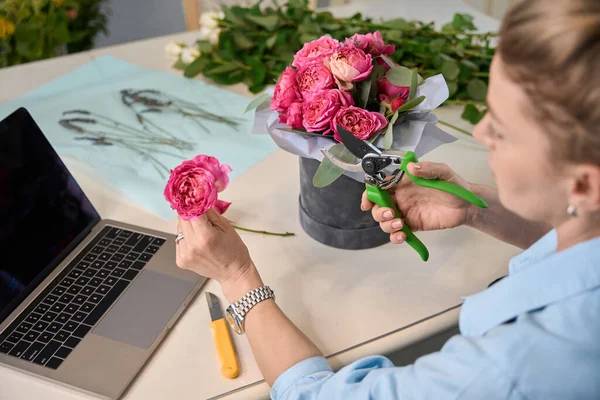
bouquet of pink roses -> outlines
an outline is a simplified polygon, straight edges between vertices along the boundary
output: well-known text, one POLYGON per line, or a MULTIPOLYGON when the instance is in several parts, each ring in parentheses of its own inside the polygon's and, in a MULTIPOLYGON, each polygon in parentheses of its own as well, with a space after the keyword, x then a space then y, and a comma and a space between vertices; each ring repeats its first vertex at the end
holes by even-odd
MULTIPOLYGON (((393 63, 388 56, 396 51, 394 46, 385 44, 379 31, 365 35, 357 34, 341 42, 326 36, 305 44, 295 55, 293 63, 285 69, 274 87, 270 108, 278 114, 267 122, 269 132, 280 147, 300 156, 318 159, 322 162, 313 181, 316 186, 326 186, 342 174, 342 170, 332 173, 337 168, 321 157, 320 150, 323 146, 342 159, 354 160, 340 141, 336 129, 340 126, 353 133, 357 138, 370 141, 383 150, 415 150, 425 132, 431 136, 430 124, 436 129, 437 118, 429 113, 448 97, 448 89, 442 74, 424 80, 416 71, 393 63)), ((442 131, 433 134, 437 140, 428 141, 421 154, 440 144, 454 140, 442 131)), ((259 107, 269 95, 265 94, 251 103, 249 109, 259 107)))

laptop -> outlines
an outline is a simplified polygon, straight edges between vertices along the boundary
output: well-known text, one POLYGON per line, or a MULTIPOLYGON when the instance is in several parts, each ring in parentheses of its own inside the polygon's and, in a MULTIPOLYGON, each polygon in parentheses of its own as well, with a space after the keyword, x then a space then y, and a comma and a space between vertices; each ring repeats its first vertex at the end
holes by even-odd
POLYGON ((207 279, 179 268, 175 265, 175 246, 174 235, 106 219, 102 219, 26 109, 20 108, 0 122, 0 364, 106 399, 116 399, 120 397, 207 279))

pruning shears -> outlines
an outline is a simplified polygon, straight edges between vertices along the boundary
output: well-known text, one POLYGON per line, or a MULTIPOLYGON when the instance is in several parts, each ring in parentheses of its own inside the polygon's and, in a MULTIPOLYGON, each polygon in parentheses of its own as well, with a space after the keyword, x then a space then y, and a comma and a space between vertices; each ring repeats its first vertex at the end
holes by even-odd
MULTIPOLYGON (((407 169, 407 165, 412 162, 418 162, 416 155, 410 151, 406 152, 402 155, 388 152, 383 152, 370 142, 356 138, 353 134, 338 125, 338 133, 344 146, 360 161, 356 164, 342 161, 325 149, 321 151, 327 159, 340 168, 353 172, 363 172, 367 196, 370 201, 382 207, 391 208, 394 212, 396 218, 402 218, 388 190, 398 184, 405 174, 414 183, 420 186, 443 191, 463 199, 481 208, 487 208, 487 204, 483 199, 466 189, 453 183, 437 179, 427 179, 411 175, 407 169)), ((420 256, 423 261, 427 261, 429 257, 429 252, 426 246, 417 237, 405 222, 401 230, 406 234, 406 241, 420 256)))

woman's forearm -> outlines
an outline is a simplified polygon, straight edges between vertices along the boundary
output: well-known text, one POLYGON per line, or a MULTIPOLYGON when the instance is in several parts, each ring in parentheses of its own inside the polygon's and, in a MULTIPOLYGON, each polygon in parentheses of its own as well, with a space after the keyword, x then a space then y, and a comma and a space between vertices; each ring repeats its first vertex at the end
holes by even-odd
MULTIPOLYGON (((269 299, 258 303, 247 315, 245 321, 245 328, 246 334, 253 351, 255 359, 267 383, 271 386, 280 375, 295 364, 308 358, 323 355, 320 351, 286 316, 273 300, 269 299)), ((236 301, 249 291, 263 285, 262 280, 253 264, 244 274, 233 281, 222 284, 224 294, 230 302, 236 301)))
POLYGON ((529 221, 522 218, 503 207, 499 200, 496 189, 485 185, 478 185, 472 184, 471 189, 488 203, 488 208, 483 209, 477 208, 469 219, 467 225, 509 244, 525 249, 532 245, 551 229, 550 224, 529 221))

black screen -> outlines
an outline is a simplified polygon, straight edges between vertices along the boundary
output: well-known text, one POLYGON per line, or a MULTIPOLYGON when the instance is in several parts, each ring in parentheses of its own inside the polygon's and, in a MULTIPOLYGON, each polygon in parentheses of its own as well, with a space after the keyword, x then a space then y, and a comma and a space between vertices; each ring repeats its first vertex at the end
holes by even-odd
POLYGON ((0 322, 58 265, 100 219, 98 214, 27 111, 21 108, 0 122, 0 322))

